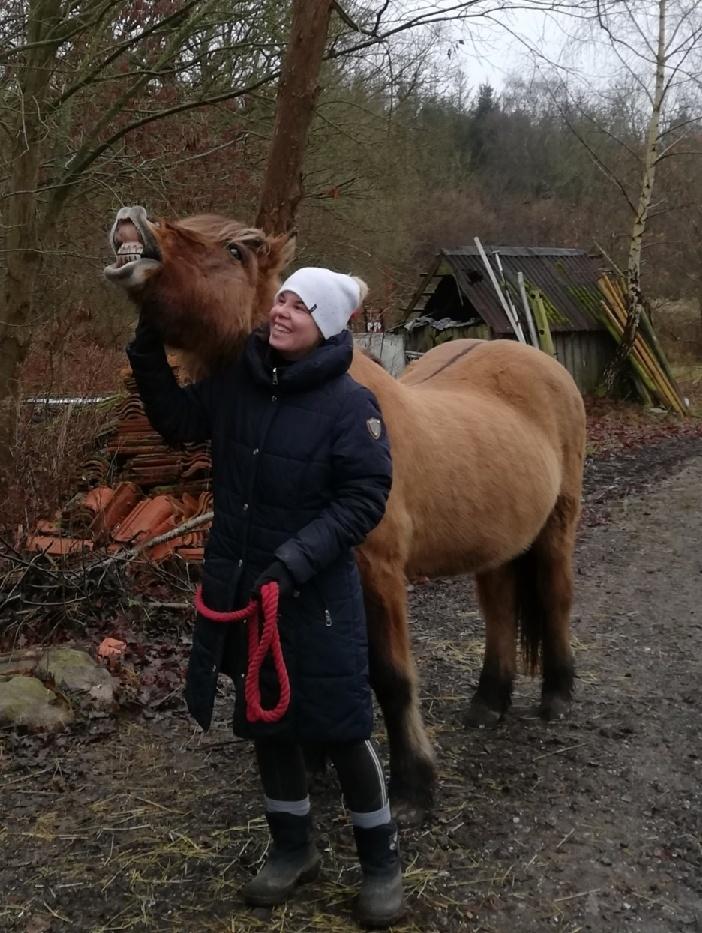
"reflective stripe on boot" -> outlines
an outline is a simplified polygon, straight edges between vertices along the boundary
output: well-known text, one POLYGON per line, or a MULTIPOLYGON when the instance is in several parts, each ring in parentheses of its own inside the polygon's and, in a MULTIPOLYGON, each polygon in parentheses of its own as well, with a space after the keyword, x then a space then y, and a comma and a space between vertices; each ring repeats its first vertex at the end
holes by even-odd
POLYGON ((267 818, 273 842, 271 850, 265 864, 258 873, 244 888, 244 899, 249 906, 272 907, 285 901, 299 884, 314 880, 320 872, 321 855, 311 840, 311 819, 309 815, 301 816, 285 813, 267 813, 267 818))
POLYGON ((387 927, 401 919, 404 913, 402 876, 398 840, 397 827, 393 820, 389 823, 369 829, 353 826, 359 860, 363 873, 363 879, 354 911, 354 917, 361 926, 379 928, 387 927))

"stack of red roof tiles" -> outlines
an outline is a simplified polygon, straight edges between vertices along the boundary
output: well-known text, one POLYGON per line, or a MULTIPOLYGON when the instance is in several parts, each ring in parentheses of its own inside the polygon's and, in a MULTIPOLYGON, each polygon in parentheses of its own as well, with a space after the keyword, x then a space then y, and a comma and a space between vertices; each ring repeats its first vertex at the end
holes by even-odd
MULTIPOLYGON (((189 444, 179 448, 169 448, 151 426, 144 412, 133 378, 129 373, 124 380, 127 395, 115 407, 115 417, 103 438, 100 450, 96 450, 85 463, 78 482, 82 489, 50 520, 40 521, 34 534, 27 537, 24 544, 26 550, 60 556, 103 548, 109 553, 155 538, 212 509, 211 462, 208 444, 189 444)), ((191 531, 144 549, 144 556, 153 561, 160 561, 175 554, 184 561, 202 561, 205 536, 210 523, 203 523, 191 531)))

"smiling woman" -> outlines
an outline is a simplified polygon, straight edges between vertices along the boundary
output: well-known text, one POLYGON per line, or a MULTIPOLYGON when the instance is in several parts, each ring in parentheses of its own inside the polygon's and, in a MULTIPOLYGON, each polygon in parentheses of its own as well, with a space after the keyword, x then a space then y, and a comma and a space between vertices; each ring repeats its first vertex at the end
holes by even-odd
POLYGON ((147 415, 155 429, 171 442, 211 441, 214 515, 206 547, 185 691, 189 711, 203 728, 209 728, 220 670, 235 681, 234 731, 239 737, 253 738, 273 843, 266 865, 244 890, 249 905, 269 907, 284 901, 297 884, 317 877, 321 857, 313 841, 303 747, 316 746, 334 763, 350 813, 363 875, 356 916, 370 926, 388 926, 404 911, 396 826, 391 817, 383 772, 371 741, 373 719, 364 600, 353 549, 376 527, 384 514, 392 477, 388 438, 375 395, 349 375, 355 349, 347 323, 363 297, 361 285, 353 277, 322 268, 300 268, 268 299, 259 326, 247 335, 240 356, 186 387, 179 386, 164 354, 163 337, 170 343, 179 322, 174 297, 191 313, 186 291, 204 288, 203 325, 233 293, 252 296, 260 282, 261 267, 288 243, 228 224, 215 233, 217 222, 180 224, 181 250, 175 246, 168 224, 159 227, 160 259, 148 258, 153 227, 141 209, 121 213, 111 235, 117 258, 111 276, 145 297, 135 335, 127 351, 147 415), (221 625, 252 605, 271 606, 280 646, 275 670, 253 675, 250 668, 261 655, 235 626, 221 625), (253 683, 261 693, 254 703, 249 688, 253 683))
POLYGON ((322 335, 307 307, 300 297, 291 291, 283 290, 277 296, 270 314, 270 327, 269 344, 285 358, 292 360, 304 356, 315 346, 321 342, 322 335))
POLYGON ((315 346, 345 330, 352 315, 359 309, 368 290, 366 285, 361 279, 316 267, 306 267, 298 270, 285 281, 276 295, 274 303, 269 315, 269 345, 288 360, 300 359, 312 350, 315 346))

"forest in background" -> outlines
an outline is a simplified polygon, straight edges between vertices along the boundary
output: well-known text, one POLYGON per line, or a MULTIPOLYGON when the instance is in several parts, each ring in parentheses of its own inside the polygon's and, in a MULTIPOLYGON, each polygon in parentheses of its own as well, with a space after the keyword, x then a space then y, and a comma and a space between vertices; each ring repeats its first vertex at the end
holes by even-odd
MULTIPOLYGON (((0 13, 0 126, 0 285, 6 299, 0 338, 3 399, 18 396, 4 381, 30 348, 23 368, 24 390, 60 393, 114 384, 114 369, 97 350, 120 354, 134 316, 122 299, 102 281, 101 269, 111 258, 106 236, 116 209, 123 204, 143 203, 152 215, 170 218, 213 211, 255 221, 275 116, 277 77, 288 38, 290 5, 267 0, 132 0, 10 0, 0 13)), ((383 310, 389 325, 398 318, 433 253, 470 242, 477 234, 485 244, 602 248, 625 270, 636 203, 640 195, 650 109, 651 60, 647 54, 609 83, 587 84, 535 57, 529 73, 512 74, 501 89, 471 85, 465 74, 467 56, 478 54, 468 40, 503 0, 472 0, 459 6, 468 19, 458 24, 412 18, 413 3, 348 3, 334 7, 312 127, 306 144, 300 202, 297 211, 298 263, 325 264, 363 276, 371 286, 370 305, 383 310)), ((695 307, 700 297, 702 205, 698 81, 685 79, 668 97, 662 119, 656 183, 644 239, 642 283, 647 298, 685 299, 695 307)), ((669 33, 674 47, 677 26, 689 13, 671 3, 669 33)), ((525 7, 548 8, 548 0, 525 0, 525 7)), ((595 13, 592 5, 591 36, 600 30, 595 13)))
MULTIPOLYGON (((343 54, 324 63, 319 100, 305 155, 303 197, 297 212, 299 262, 327 264, 365 276, 371 286, 371 302, 393 320, 401 310, 433 252, 471 242, 476 234, 484 243, 592 248, 598 243, 625 268, 632 216, 625 195, 637 199, 647 118, 646 103, 631 80, 594 91, 568 89, 559 75, 512 76, 499 94, 490 86, 471 87, 461 70, 459 46, 436 26, 387 45, 343 54)), ((270 80, 255 90, 256 81, 269 73, 286 26, 269 3, 268 16, 258 17, 255 37, 249 27, 227 54, 190 57, 187 69, 171 68, 141 93, 138 108, 173 106, 173 116, 136 127, 112 144, 68 191, 58 220, 47 226, 34 325, 36 348, 60 346, 84 331, 107 348, 124 339, 126 309, 101 280, 101 269, 109 254, 106 237, 115 210, 122 204, 143 203, 154 216, 175 217, 214 210, 251 222, 255 217, 275 109, 275 83, 270 80), (193 83, 254 89, 199 109, 176 111, 193 83)), ((642 268, 643 291, 651 298, 700 298, 702 195, 697 130, 690 128, 692 102, 677 103, 664 128, 668 145, 678 132, 682 142, 659 167, 642 268)), ((121 90, 114 76, 94 83, 46 129, 50 137, 41 174, 50 182, 58 161, 80 154, 81 140, 113 105, 121 90)), ((60 76, 82 62, 77 44, 58 68, 60 76)), ((112 124, 129 121, 135 110, 115 114, 112 124)), ((128 76, 129 55, 115 65, 128 76)))
MULTIPOLYGON (((391 86, 384 75, 358 73, 350 78, 341 68, 325 65, 322 89, 308 144, 303 182, 304 195, 297 212, 298 260, 308 264, 322 263, 366 277, 372 288, 371 302, 393 316, 400 310, 432 255, 439 249, 461 246, 478 234, 484 243, 593 249, 596 242, 625 267, 631 223, 629 206, 581 140, 604 162, 617 166, 618 177, 635 193, 639 178, 646 114, 633 110, 627 88, 611 88, 606 104, 581 96, 576 102, 546 82, 514 77, 500 95, 489 86, 467 87, 459 69, 452 71, 413 60, 391 86)), ((107 177, 97 172, 65 209, 54 252, 43 265, 41 293, 53 295, 45 310, 50 328, 88 316, 109 343, 115 334, 109 307, 120 300, 100 282, 101 265, 109 256, 106 235, 116 209, 122 204, 141 203, 154 215, 172 218, 214 210, 252 223, 256 210, 274 111, 273 93, 182 115, 133 133, 124 141, 107 177)), ((650 223, 642 272, 645 293, 651 297, 699 298, 702 261, 702 175, 694 169, 698 154, 671 159, 658 176, 657 209, 650 223)))

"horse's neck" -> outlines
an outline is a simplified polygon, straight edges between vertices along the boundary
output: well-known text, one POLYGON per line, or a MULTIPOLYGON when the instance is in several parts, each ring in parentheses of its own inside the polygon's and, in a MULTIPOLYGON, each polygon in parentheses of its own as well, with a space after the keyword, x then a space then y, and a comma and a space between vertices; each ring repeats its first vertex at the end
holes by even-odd
POLYGON ((404 402, 407 389, 392 376, 379 364, 371 359, 359 349, 355 349, 350 373, 355 380, 370 389, 375 395, 386 420, 392 411, 396 411, 404 402))

